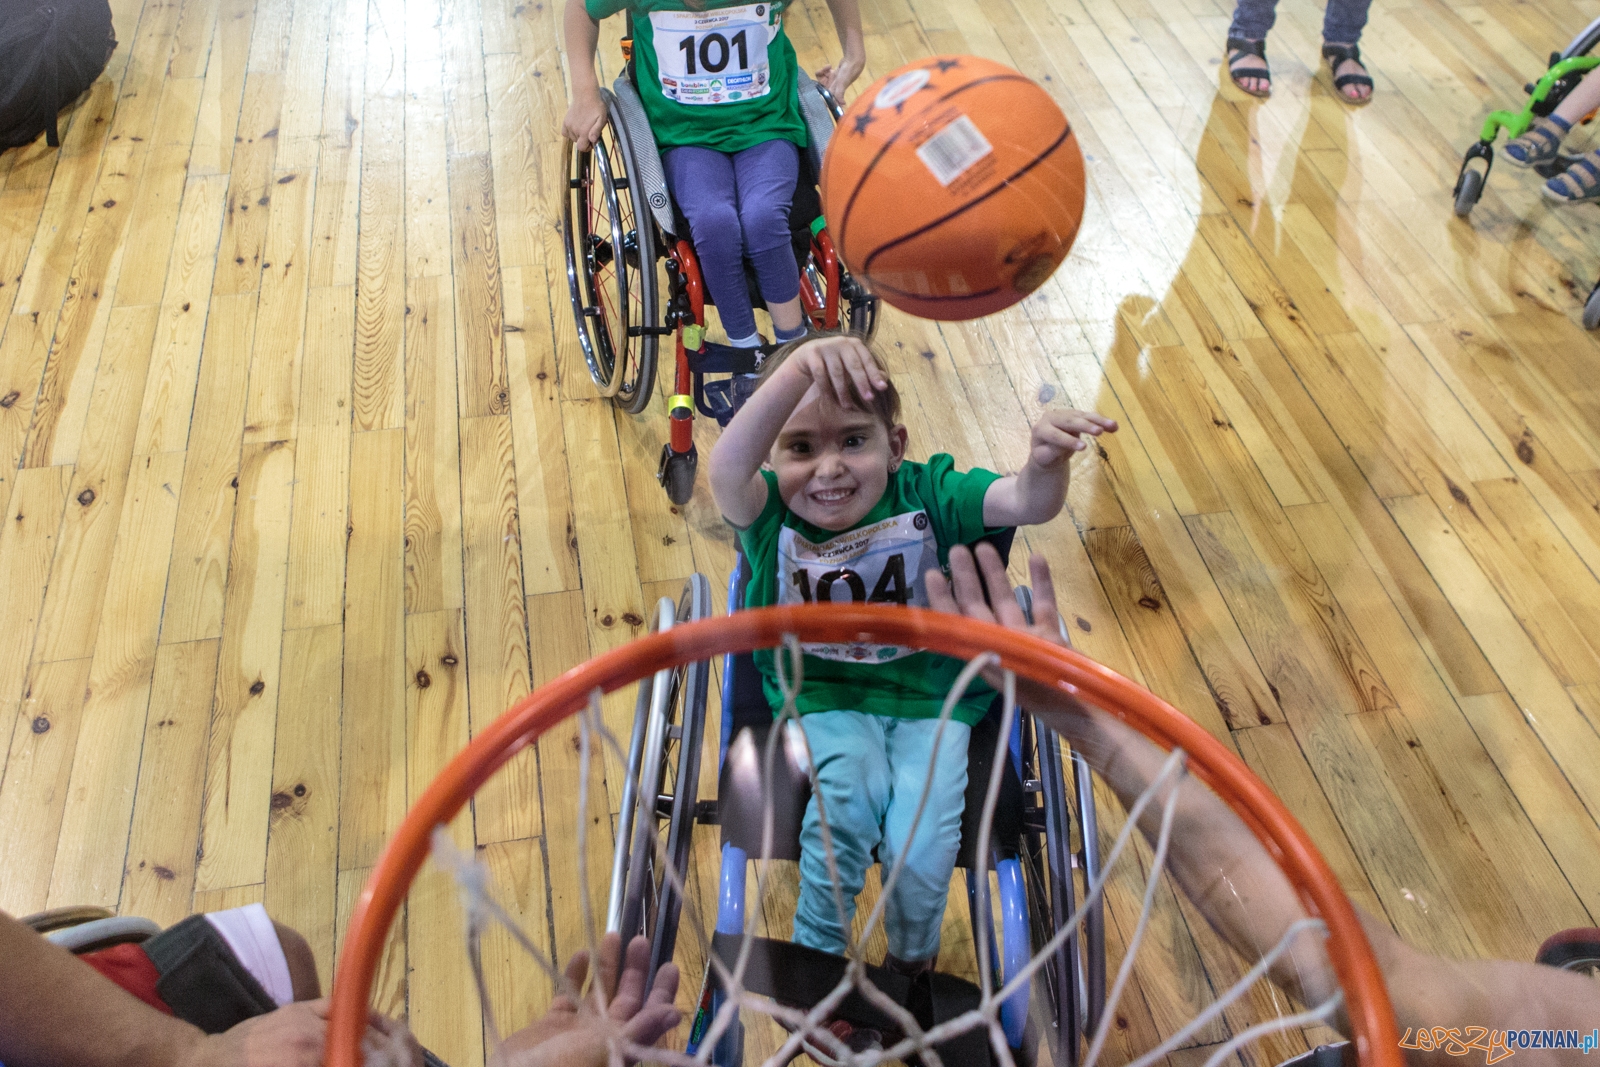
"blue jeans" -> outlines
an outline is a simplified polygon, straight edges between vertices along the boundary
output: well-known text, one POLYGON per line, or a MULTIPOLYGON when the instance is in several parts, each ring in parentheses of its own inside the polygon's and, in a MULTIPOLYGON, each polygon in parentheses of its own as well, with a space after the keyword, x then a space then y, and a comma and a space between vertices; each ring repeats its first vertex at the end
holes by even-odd
POLYGON ((687 221, 701 270, 727 335, 734 340, 756 334, 756 325, 746 283, 743 261, 747 256, 754 266, 763 300, 770 306, 795 299, 799 292, 799 274, 791 242, 789 212, 798 179, 798 147, 790 141, 778 139, 760 143, 733 155, 697 146, 678 146, 663 153, 665 175, 674 200, 687 221))
MULTIPOLYGON (((1366 24, 1371 0, 1327 0, 1322 36, 1325 42, 1357 44, 1366 24)), ((1276 0, 1236 0, 1236 7, 1228 36, 1250 40, 1264 40, 1275 21, 1276 0)))
POLYGON ((833 895, 815 795, 806 807, 801 838, 800 889, 793 938, 799 944, 839 954, 846 952, 856 902, 876 847, 885 880, 902 851, 906 860, 888 899, 883 919, 890 953, 902 961, 921 961, 937 955, 945 906, 959 845, 967 777, 967 751, 971 728, 955 721, 946 722, 932 773, 933 784, 914 837, 910 831, 933 758, 938 719, 893 719, 849 710, 810 713, 801 718, 825 807, 846 910, 842 920, 833 895))

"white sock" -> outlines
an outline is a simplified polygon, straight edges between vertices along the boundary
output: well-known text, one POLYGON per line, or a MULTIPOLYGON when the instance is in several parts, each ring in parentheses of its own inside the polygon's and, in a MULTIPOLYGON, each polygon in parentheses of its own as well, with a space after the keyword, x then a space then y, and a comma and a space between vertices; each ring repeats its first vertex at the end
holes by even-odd
POLYGON ((737 338, 730 337, 729 342, 732 347, 743 348, 756 348, 760 347, 762 343, 762 339, 758 332, 752 334, 747 337, 737 338))

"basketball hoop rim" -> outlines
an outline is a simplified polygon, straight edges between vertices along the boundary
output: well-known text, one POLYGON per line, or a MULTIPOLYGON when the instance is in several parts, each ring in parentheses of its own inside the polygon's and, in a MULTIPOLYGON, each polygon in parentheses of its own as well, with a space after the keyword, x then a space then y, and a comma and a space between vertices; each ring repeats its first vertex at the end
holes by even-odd
POLYGON ((367 1024, 371 987, 387 935, 402 901, 429 854, 432 828, 449 822, 496 770, 548 730, 585 706, 595 687, 608 693, 663 669, 721 655, 777 646, 787 633, 807 642, 868 642, 916 646, 967 660, 989 651, 999 655, 1003 666, 1035 682, 1060 689, 1121 718, 1165 749, 1184 748, 1190 769, 1244 821, 1292 883, 1308 912, 1328 925, 1326 948, 1344 994, 1359 1060, 1365 1067, 1400 1067, 1399 1034, 1382 975, 1357 914, 1309 836, 1268 787, 1233 752, 1192 719, 1139 685, 1077 652, 1032 635, 952 614, 894 605, 812 604, 747 610, 685 624, 635 640, 590 659, 534 690, 491 723, 445 766, 412 807, 385 848, 354 908, 339 956, 329 1017, 327 1061, 333 1067, 362 1067, 361 1039, 367 1024))

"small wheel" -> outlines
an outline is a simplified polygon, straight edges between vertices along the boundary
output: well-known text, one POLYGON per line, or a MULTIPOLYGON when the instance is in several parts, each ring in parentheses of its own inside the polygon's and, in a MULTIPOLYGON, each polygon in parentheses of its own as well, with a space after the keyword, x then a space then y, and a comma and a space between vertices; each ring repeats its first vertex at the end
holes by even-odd
POLYGON ((1481 196, 1484 179, 1483 174, 1474 168, 1468 167, 1461 172, 1454 203, 1454 211, 1456 216, 1465 218, 1470 215, 1481 196))
POLYGON ((1583 310, 1582 321, 1584 328, 1588 330, 1594 330, 1600 327, 1600 283, 1597 283, 1587 299, 1583 310))
POLYGON ((593 148, 577 152, 569 141, 566 147, 568 183, 563 210, 569 292, 579 343, 598 390, 635 415, 647 406, 654 385, 657 344, 657 301, 656 248, 653 219, 631 175, 633 151, 610 94, 605 94, 610 117, 593 148))
POLYGON ((1588 928, 1577 928, 1563 931, 1547 939, 1540 948, 1536 957, 1536 963, 1600 977, 1600 929, 1588 928))
POLYGON ((697 450, 692 444, 688 452, 678 453, 673 451, 671 445, 663 445, 657 476, 667 493, 670 501, 675 505, 681 506, 687 503, 692 496, 697 473, 698 457, 697 450))

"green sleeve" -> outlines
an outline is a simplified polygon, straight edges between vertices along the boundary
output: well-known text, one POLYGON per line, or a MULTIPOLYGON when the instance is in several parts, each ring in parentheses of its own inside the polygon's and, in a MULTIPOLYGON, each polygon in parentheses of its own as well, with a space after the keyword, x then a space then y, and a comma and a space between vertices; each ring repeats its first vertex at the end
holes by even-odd
POLYGON ((752 546, 760 542, 767 531, 772 527, 780 524, 787 509, 782 502, 778 489, 776 473, 764 469, 759 472, 767 485, 767 495, 765 504, 760 514, 745 528, 735 528, 740 546, 747 556, 752 556, 752 546))
POLYGON ((936 454, 921 469, 917 491, 934 524, 936 538, 942 549, 955 544, 971 544, 1002 528, 985 526, 983 519, 983 504, 988 488, 1001 477, 993 472, 979 468, 961 472, 955 469, 953 458, 947 454, 936 454))
POLYGON ((624 10, 629 6, 628 0, 585 0, 585 6, 588 13, 592 18, 598 21, 624 10))

